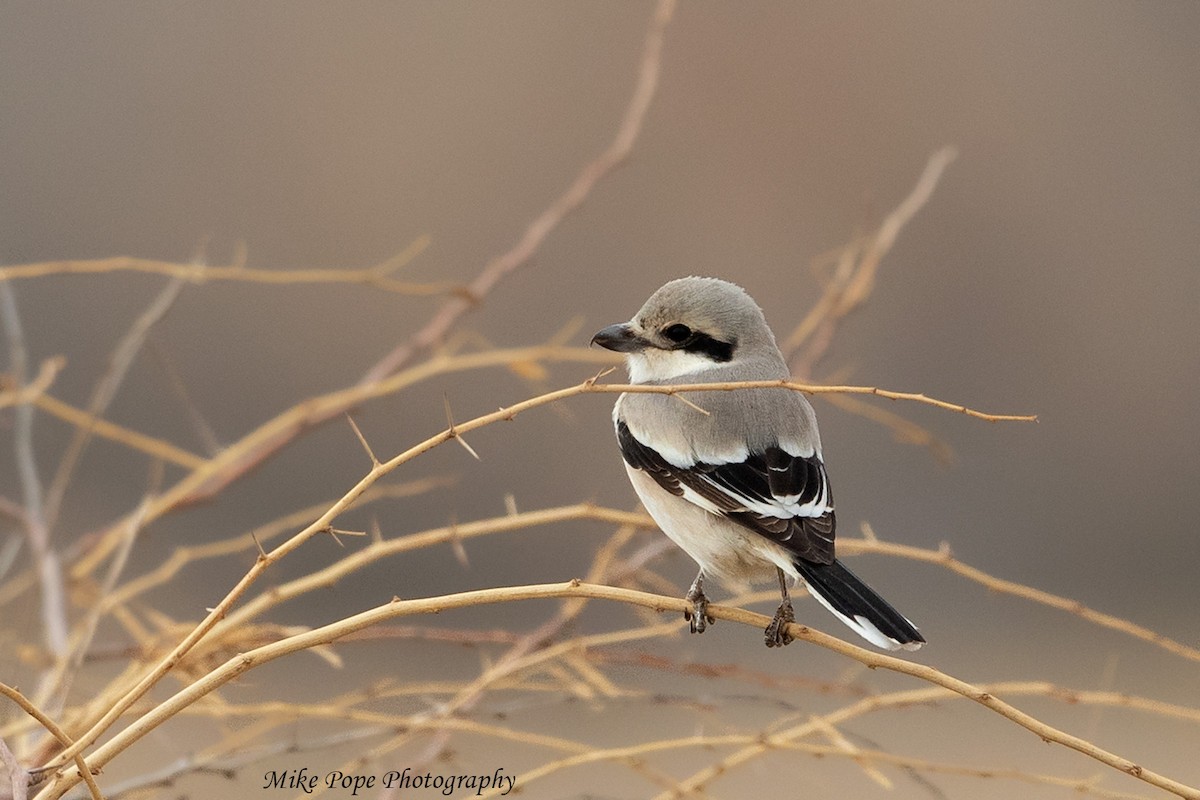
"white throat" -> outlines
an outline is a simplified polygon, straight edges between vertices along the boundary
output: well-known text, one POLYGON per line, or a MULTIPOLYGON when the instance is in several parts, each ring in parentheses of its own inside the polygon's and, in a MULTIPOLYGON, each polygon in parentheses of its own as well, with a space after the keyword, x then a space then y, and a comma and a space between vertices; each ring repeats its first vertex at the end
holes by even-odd
POLYGON ((665 350, 649 347, 641 351, 629 354, 627 358, 627 367, 631 383, 637 384, 661 381, 670 381, 683 376, 706 371, 720 367, 723 363, 715 361, 706 355, 682 350, 665 350))

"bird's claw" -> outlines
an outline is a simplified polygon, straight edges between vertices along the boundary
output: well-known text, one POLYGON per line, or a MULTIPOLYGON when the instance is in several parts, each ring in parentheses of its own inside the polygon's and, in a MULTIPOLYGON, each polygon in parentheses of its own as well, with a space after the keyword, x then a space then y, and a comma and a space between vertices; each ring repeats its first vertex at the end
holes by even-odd
POLYGON ((716 620, 708 613, 708 600, 702 591, 690 591, 685 599, 692 603, 692 608, 684 610, 684 617, 690 624, 690 633, 703 633, 709 625, 713 624, 716 620))
POLYGON ((787 631, 787 624, 795 621, 794 611, 790 601, 785 601, 778 608, 772 621, 765 630, 765 643, 767 647, 781 647, 790 644, 794 639, 787 631))

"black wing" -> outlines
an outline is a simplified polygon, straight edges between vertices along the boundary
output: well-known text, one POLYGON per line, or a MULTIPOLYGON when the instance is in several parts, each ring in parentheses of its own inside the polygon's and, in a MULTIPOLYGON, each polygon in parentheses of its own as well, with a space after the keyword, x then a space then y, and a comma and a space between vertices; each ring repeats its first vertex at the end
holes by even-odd
POLYGON ((631 467, 644 471, 667 491, 730 519, 784 547, 803 560, 819 564, 831 564, 834 560, 835 518, 832 496, 824 466, 817 456, 806 457, 794 456, 777 447, 770 447, 738 463, 714 464, 697 463, 689 467, 677 467, 665 460, 659 453, 636 438, 622 420, 617 423, 618 440, 624 459, 631 467))

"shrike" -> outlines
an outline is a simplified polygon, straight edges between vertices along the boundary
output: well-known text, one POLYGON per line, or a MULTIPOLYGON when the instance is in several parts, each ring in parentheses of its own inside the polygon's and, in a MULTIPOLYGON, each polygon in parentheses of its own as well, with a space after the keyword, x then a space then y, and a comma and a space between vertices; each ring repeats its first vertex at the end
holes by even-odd
MULTIPOLYGON (((693 406, 676 396, 658 393, 624 393, 617 399, 612 416, 629 477, 642 503, 661 529, 699 564, 700 571, 686 596, 692 607, 685 613, 693 633, 702 633, 710 622, 703 584, 706 576, 734 582, 778 579, 782 601, 764 635, 768 648, 792 642, 785 628, 795 617, 788 593, 788 581, 802 581, 815 598, 863 638, 882 648, 915 650, 925 641, 915 626, 835 558, 835 512, 813 409, 801 393, 766 388, 689 393, 693 406)), ((652 385, 790 379, 789 370, 760 308, 741 287, 715 278, 689 277, 669 282, 655 292, 630 322, 612 325, 596 333, 591 343, 625 354, 631 383, 652 385)))

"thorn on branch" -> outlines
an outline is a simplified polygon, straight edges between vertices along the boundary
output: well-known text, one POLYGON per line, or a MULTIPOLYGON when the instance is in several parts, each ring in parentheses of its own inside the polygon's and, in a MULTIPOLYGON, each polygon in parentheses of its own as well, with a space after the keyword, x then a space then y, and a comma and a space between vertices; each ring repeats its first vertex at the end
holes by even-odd
POLYGON ((368 534, 364 531, 353 531, 338 529, 331 527, 324 529, 334 540, 338 545, 344 548, 345 546, 339 537, 339 534, 349 536, 365 536, 368 534))
POLYGON ((584 382, 584 385, 589 388, 593 387, 601 378, 605 377, 615 371, 617 367, 608 367, 598 372, 598 373, 584 382))
POLYGON ((711 416, 712 413, 686 398, 684 395, 675 393, 670 393, 672 397, 680 401, 694 410, 706 416, 711 416))
POLYGON ((368 455, 371 461, 373 467, 379 467, 381 463, 374 453, 365 437, 351 415, 347 412, 346 418, 353 430, 362 446, 368 455))
POLYGON ((482 460, 479 455, 462 437, 455 425, 447 395, 443 396, 448 427, 447 432, 448 437, 456 441, 472 456, 477 460, 482 460))

